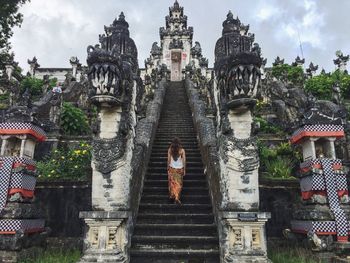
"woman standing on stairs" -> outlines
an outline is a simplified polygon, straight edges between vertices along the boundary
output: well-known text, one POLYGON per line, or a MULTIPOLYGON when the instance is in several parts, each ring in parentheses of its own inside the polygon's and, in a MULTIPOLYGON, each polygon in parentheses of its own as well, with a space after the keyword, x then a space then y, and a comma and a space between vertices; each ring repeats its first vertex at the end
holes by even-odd
POLYGON ((183 177, 186 173, 186 158, 185 151, 180 142, 179 138, 175 137, 172 142, 168 150, 167 166, 168 174, 169 196, 170 199, 174 199, 175 203, 181 204, 180 197, 183 184, 183 177))

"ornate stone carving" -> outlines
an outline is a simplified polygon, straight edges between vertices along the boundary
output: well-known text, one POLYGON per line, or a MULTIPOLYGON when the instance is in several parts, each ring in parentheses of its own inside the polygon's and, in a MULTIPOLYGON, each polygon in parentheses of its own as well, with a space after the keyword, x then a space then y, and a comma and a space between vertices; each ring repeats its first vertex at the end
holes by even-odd
POLYGON ((88 76, 90 83, 90 97, 92 102, 102 104, 100 103, 115 104, 120 105, 128 101, 131 96, 132 82, 138 73, 137 51, 135 43, 129 36, 128 24, 125 20, 125 15, 121 13, 118 20, 116 19, 111 26, 105 28, 106 34, 100 35, 100 45, 88 46, 87 50, 88 54, 87 62, 89 67, 88 76))
POLYGON ((108 139, 94 139, 92 144, 93 148, 93 152, 94 160, 96 166, 96 170, 100 171, 103 174, 107 174, 111 172, 117 168, 118 164, 118 160, 124 155, 125 149, 126 139, 122 136, 117 136, 116 138, 108 139))
POLYGON ((260 68, 262 64, 262 59, 260 56, 260 48, 256 43, 253 47, 254 35, 248 33, 248 29, 246 26, 242 25, 239 19, 234 19, 233 14, 229 12, 226 19, 223 23, 223 36, 217 41, 215 49, 215 63, 214 67, 218 83, 218 87, 220 94, 220 103, 222 107, 236 108, 248 102, 247 98, 254 98, 258 92, 261 76, 261 72, 260 68))
POLYGON ((169 45, 169 49, 171 50, 172 49, 183 49, 183 42, 181 40, 177 39, 172 39, 172 40, 169 45))
POLYGON ((160 47, 159 47, 157 42, 155 42, 152 44, 151 55, 154 56, 158 56, 162 55, 162 51, 160 47))
POLYGON ((202 55, 202 51, 200 43, 197 40, 195 43, 195 46, 191 48, 191 55, 194 57, 201 57, 202 55))

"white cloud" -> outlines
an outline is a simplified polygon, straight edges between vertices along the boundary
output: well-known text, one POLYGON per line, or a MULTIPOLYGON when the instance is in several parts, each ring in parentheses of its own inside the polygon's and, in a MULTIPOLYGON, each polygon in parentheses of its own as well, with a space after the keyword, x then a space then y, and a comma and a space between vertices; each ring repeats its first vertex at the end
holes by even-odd
MULTIPOLYGON (((333 67, 334 51, 340 49, 346 54, 350 53, 349 39, 344 34, 350 25, 347 12, 350 8, 350 0, 338 0, 336 5, 325 0, 305 0, 301 1, 287 0, 280 1, 274 0, 247 1, 231 0, 221 0, 219 4, 215 1, 203 0, 180 0, 180 4, 185 7, 185 13, 188 17, 188 26, 194 26, 194 41, 201 41, 204 55, 209 58, 210 65, 213 65, 215 41, 221 36, 222 22, 226 17, 228 10, 232 10, 241 20, 245 24, 250 24, 250 31, 256 35, 256 40, 262 48, 264 56, 268 58, 269 65, 278 54, 290 62, 299 54, 299 35, 305 49, 305 58, 317 62, 330 71, 333 67)), ((101 2, 94 0, 32 0, 19 10, 24 14, 24 21, 21 28, 16 28, 14 36, 11 40, 16 57, 21 67, 28 68, 27 59, 36 55, 42 67, 69 67, 68 59, 72 56, 78 56, 81 62, 85 64, 87 45, 98 43, 98 35, 103 33, 103 26, 111 24, 121 11, 125 12, 126 18, 130 25, 130 33, 138 48, 140 67, 143 67, 143 61, 148 55, 153 41, 159 42, 159 27, 165 24, 164 18, 168 13, 168 7, 173 4, 173 0, 166 1, 162 0, 135 0, 131 1, 119 0, 105 0, 101 2)))
POLYGON ((269 5, 265 5, 261 7, 257 14, 257 18, 262 21, 267 20, 272 18, 276 18, 281 12, 281 10, 275 6, 269 5))

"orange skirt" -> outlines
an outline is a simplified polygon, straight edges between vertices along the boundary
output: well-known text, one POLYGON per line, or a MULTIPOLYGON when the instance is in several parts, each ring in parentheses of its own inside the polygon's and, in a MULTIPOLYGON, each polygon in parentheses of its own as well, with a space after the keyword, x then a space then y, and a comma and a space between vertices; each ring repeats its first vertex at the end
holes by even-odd
POLYGON ((169 193, 169 197, 174 199, 176 200, 180 200, 180 197, 183 185, 183 182, 184 168, 178 169, 170 167, 168 169, 168 179, 169 193))

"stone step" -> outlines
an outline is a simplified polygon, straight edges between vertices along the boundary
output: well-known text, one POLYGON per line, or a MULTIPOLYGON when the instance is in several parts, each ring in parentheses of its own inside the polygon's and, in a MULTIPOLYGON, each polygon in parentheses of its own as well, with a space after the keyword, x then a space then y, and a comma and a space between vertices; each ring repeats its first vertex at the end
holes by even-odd
MULTIPOLYGON (((141 199, 141 202, 146 203, 150 203, 169 204, 173 203, 173 201, 169 199, 169 195, 167 194, 155 194, 151 193, 149 194, 144 194, 141 199)), ((210 199, 208 195, 181 195, 181 199, 182 203, 189 203, 206 204, 210 204, 210 199)))
POLYGON ((177 236, 175 235, 184 236, 205 236, 210 235, 217 236, 217 228, 215 224, 168 224, 164 223, 160 224, 147 223, 145 224, 139 224, 135 227, 134 232, 135 235, 164 236, 177 236))
POLYGON ((171 249, 154 249, 150 250, 146 248, 147 249, 131 249, 132 260, 129 262, 134 263, 217 263, 220 261, 219 257, 219 253, 218 249, 175 249, 177 250, 171 249))
MULTIPOLYGON (((167 187, 168 185, 168 180, 160 179, 149 179, 148 177, 145 181, 144 185, 152 187, 161 186, 167 187)), ((183 187, 194 186, 198 187, 201 186, 206 187, 207 184, 205 180, 189 180, 185 177, 183 181, 183 187)))
POLYGON ((217 228, 215 224, 207 183, 197 139, 197 135, 193 123, 191 110, 188 104, 187 96, 182 82, 170 84, 167 88, 161 116, 153 144, 151 156, 146 175, 131 246, 131 263, 146 262, 156 263, 200 263, 219 263, 219 241, 217 235, 217 228), (168 197, 167 152, 174 137, 179 137, 186 151, 187 169, 181 196, 182 205, 175 204, 168 197))
POLYGON ((140 223, 162 223, 166 222, 168 224, 180 224, 184 223, 191 224, 212 224, 214 221, 214 217, 212 213, 193 213, 189 214, 185 213, 175 213, 177 214, 171 213, 139 213, 137 219, 139 224, 140 223))
POLYGON ((180 205, 176 204, 162 204, 144 203, 140 203, 139 210, 140 213, 157 213, 161 212, 168 213, 199 213, 197 212, 204 213, 210 213, 212 212, 212 208, 210 204, 184 204, 180 205))
MULTIPOLYGON (((168 180, 168 175, 166 171, 162 172, 164 173, 147 173, 146 175, 146 179, 153 179, 168 180)), ((187 173, 186 171, 186 174, 184 178, 184 180, 205 180, 206 177, 205 176, 203 173, 187 173)))
POLYGON ((148 236, 140 235, 134 235, 132 238, 132 248, 144 248, 148 247, 150 249, 204 249, 202 248, 208 249, 217 247, 219 242, 218 237, 214 236, 181 236, 177 235, 173 236, 154 236, 146 235, 148 236))

